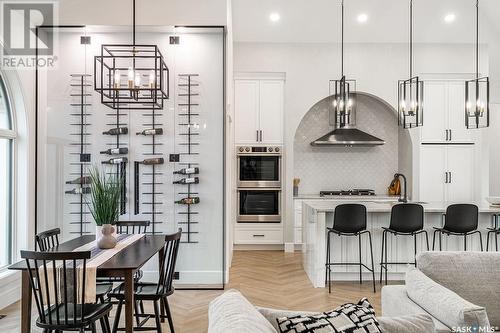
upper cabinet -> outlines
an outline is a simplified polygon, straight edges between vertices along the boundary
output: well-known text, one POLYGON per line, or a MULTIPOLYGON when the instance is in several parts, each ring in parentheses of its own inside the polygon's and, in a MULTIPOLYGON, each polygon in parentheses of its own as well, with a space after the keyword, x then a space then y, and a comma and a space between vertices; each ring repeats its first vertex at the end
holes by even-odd
POLYGON ((236 79, 234 87, 235 109, 235 138, 236 144, 282 144, 283 140, 283 118, 284 96, 284 80, 264 79, 236 79))
POLYGON ((473 142, 473 138, 470 131, 466 129, 464 116, 465 104, 464 82, 460 81, 425 81, 424 114, 424 125, 421 130, 421 142, 426 143, 466 143, 473 142))

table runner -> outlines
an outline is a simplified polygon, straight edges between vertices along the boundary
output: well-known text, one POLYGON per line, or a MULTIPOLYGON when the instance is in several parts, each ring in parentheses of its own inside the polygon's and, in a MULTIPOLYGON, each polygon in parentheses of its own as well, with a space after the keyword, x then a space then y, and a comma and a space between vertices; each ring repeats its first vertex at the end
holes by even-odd
MULTIPOLYGON (((97 267, 104 263, 125 248, 145 236, 145 234, 121 234, 117 236, 117 245, 112 249, 99 249, 95 240, 73 250, 72 252, 91 251, 91 258, 87 260, 86 268, 85 289, 85 303, 96 303, 96 289, 97 267)), ((64 290, 62 290, 64 283, 64 278, 68 287, 68 291, 75 287, 73 282, 76 281, 78 291, 83 279, 82 261, 77 260, 76 279, 72 273, 73 265, 66 265, 66 274, 64 274, 62 262, 55 267, 47 267, 46 277, 44 271, 40 271, 40 281, 47 280, 49 288, 49 295, 57 295, 59 303, 66 299, 72 303, 72 293, 69 295, 64 295, 64 290), (54 288, 56 284, 60 290, 57 294, 54 288), (54 284, 54 279, 59 282, 54 284)), ((40 283, 40 287, 43 291, 43 295, 47 295, 44 283, 40 283)), ((77 302, 81 302, 81 295, 79 292, 77 302)), ((51 301, 47 300, 47 305, 51 301)))
MULTIPOLYGON (((73 252, 86 251, 91 251, 91 258, 87 260, 86 269, 85 294, 85 303, 95 303, 96 299, 96 289, 97 267, 109 260, 115 255, 128 246, 134 243, 146 235, 144 234, 121 234, 117 236, 117 243, 115 247, 111 249, 101 249, 97 247, 97 242, 93 241, 73 250, 73 252)), ((77 283, 81 283, 81 279, 84 277, 80 274, 77 283)))

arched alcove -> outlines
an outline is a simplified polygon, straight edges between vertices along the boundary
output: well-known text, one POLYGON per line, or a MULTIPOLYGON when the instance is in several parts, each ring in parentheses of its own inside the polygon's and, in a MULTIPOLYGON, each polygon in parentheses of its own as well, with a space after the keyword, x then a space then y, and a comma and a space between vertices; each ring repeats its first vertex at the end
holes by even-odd
POLYGON ((327 97, 314 104, 302 119, 295 133, 294 142, 294 177, 301 179, 299 192, 303 194, 317 194, 321 190, 360 188, 374 189, 379 196, 387 193, 387 188, 395 172, 403 172, 411 181, 412 159, 411 138, 408 132, 398 127, 397 120, 397 112, 391 105, 381 98, 365 92, 356 92, 355 97, 357 109, 356 122, 356 127, 385 141, 385 145, 368 147, 344 147, 340 146, 314 147, 309 143, 334 129, 329 123, 329 115, 331 98, 327 97))

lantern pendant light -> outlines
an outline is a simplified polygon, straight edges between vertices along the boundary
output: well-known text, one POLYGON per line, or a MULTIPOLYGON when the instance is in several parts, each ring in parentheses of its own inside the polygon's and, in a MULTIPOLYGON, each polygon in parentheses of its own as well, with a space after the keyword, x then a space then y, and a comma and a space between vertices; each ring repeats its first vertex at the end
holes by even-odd
POLYGON ((101 97, 101 103, 113 109, 144 110, 162 110, 164 106, 164 100, 169 98, 169 71, 164 58, 158 46, 154 44, 136 44, 136 0, 132 0, 132 44, 101 44, 101 54, 94 57, 94 87, 101 97))
POLYGON ((356 90, 356 80, 347 80, 344 74, 344 0, 341 0, 341 80, 333 80, 333 91, 329 91, 333 98, 332 105, 334 111, 335 123, 335 128, 347 128, 355 126, 355 110, 354 93, 356 90))
POLYGON ((467 129, 474 129, 488 127, 489 123, 489 77, 479 77, 479 0, 476 0, 476 54, 475 52, 476 60, 476 75, 474 80, 469 80, 465 82, 465 124, 467 129))
POLYGON ((423 126, 423 110, 424 88, 424 82, 420 80, 418 76, 413 76, 413 0, 410 0, 409 5, 409 79, 405 80, 400 80, 398 83, 398 125, 406 129, 423 126))

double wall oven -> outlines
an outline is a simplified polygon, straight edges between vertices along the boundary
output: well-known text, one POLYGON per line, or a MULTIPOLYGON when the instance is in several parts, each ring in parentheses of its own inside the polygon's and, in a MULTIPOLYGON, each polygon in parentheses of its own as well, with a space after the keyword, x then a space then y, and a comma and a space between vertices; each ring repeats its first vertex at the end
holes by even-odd
POLYGON ((237 196, 238 206, 237 223, 281 223, 281 216, 282 168, 282 147, 276 146, 260 146, 256 147, 246 146, 237 147, 237 162, 238 166, 237 181, 237 196))

